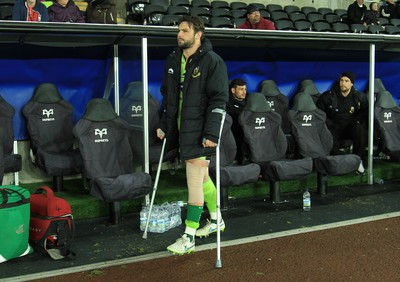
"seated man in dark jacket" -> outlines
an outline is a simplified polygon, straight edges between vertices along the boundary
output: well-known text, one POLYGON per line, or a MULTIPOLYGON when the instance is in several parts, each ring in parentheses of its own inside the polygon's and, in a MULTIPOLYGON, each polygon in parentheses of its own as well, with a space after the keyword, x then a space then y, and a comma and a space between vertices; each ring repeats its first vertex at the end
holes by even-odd
POLYGON ((33 21, 38 22, 40 21, 47 22, 49 21, 47 9, 45 5, 40 2, 36 0, 18 0, 14 5, 12 12, 12 20, 19 21, 33 21))
MULTIPOLYGON (((366 133, 366 128, 368 112, 368 103, 365 94, 356 90, 354 87, 355 75, 351 72, 346 70, 340 77, 339 86, 335 85, 332 89, 323 93, 320 97, 317 103, 317 107, 324 111, 327 117, 326 122, 329 129, 333 137, 333 147, 331 152, 333 156, 341 153, 340 149, 342 141, 350 139, 353 143, 353 153, 364 159, 366 142, 367 138, 366 133)), ((365 170, 362 161, 357 172, 360 174, 364 174, 365 170)))
POLYGON ((364 0, 356 0, 356 1, 348 6, 347 13, 348 23, 349 25, 354 24, 362 24, 366 26, 367 25, 366 20, 367 7, 364 4, 364 0))
POLYGON ((237 150, 236 159, 238 163, 242 164, 244 160, 243 151, 243 146, 245 145, 243 140, 244 136, 242 128, 238 122, 238 117, 241 112, 246 104, 247 93, 246 88, 246 81, 240 78, 236 78, 231 81, 230 86, 230 93, 229 100, 226 107, 226 111, 232 118, 233 123, 232 124, 232 132, 234 136, 236 142, 237 150))

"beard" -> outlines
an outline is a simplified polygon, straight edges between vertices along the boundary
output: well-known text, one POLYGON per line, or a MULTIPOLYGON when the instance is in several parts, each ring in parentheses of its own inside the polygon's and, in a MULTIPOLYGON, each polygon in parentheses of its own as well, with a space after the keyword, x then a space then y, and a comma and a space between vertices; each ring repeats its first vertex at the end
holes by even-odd
POLYGON ((178 46, 183 49, 187 49, 193 46, 195 41, 194 37, 192 38, 190 39, 192 40, 186 40, 186 41, 182 39, 178 39, 178 46))

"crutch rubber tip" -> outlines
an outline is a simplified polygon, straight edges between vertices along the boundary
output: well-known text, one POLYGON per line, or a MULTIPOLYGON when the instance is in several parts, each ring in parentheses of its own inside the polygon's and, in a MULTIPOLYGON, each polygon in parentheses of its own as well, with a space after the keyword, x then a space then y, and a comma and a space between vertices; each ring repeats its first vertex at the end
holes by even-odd
POLYGON ((222 261, 221 260, 217 260, 216 263, 216 268, 222 268, 222 261))

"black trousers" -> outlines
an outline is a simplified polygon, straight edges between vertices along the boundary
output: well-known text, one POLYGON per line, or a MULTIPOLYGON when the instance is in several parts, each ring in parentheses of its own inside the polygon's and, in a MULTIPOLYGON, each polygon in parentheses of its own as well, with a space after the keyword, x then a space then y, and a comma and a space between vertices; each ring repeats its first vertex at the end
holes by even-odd
POLYGON ((351 123, 345 127, 337 127, 329 128, 331 133, 333 137, 333 146, 331 152, 332 155, 338 155, 344 153, 339 149, 343 148, 343 144, 345 140, 351 140, 353 143, 353 153, 359 156, 363 159, 365 159, 365 149, 367 142, 367 133, 366 126, 356 122, 351 123))

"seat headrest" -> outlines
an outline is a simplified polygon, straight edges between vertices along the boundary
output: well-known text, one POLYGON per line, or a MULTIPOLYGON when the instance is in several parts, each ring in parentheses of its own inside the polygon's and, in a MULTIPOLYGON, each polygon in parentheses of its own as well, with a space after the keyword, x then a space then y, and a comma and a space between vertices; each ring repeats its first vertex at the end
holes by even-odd
POLYGON ((282 94, 278 88, 276 84, 273 80, 266 80, 262 82, 261 86, 261 90, 262 94, 268 97, 277 96, 282 94))
POLYGON ((32 96, 32 101, 43 103, 55 103, 59 101, 64 100, 63 99, 58 89, 55 84, 49 83, 42 83, 37 86, 34 91, 33 98, 32 96))
POLYGON ((312 80, 308 79, 302 81, 300 87, 300 91, 298 92, 303 92, 307 93, 311 95, 319 95, 320 93, 315 84, 312 80))
POLYGON ((386 91, 385 87, 382 82, 380 78, 375 78, 374 81, 374 92, 377 93, 384 91, 386 91))
POLYGON ((294 99, 294 103, 292 109, 299 111, 306 112, 313 111, 317 109, 317 108, 311 97, 312 96, 308 93, 306 93, 302 92, 304 93, 299 93, 295 95, 294 99))
POLYGON ((114 109, 111 104, 109 100, 98 98, 96 98, 89 101, 86 107, 86 111, 85 112, 83 118, 89 120, 96 122, 107 121, 115 119, 115 118, 119 116, 116 114, 114 109))
POLYGON ((397 104, 393 98, 390 92, 386 91, 381 91, 377 98, 376 105, 376 106, 387 109, 390 108, 397 107, 397 104))
POLYGON ((247 97, 247 101, 245 106, 244 109, 253 112, 267 112, 271 111, 271 108, 268 103, 265 97, 262 93, 256 92, 252 93, 249 93, 251 94, 247 97))
POLYGON ((143 83, 140 81, 132 81, 134 82, 129 82, 126 86, 124 90, 124 97, 128 97, 135 100, 143 100, 143 83))

